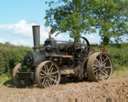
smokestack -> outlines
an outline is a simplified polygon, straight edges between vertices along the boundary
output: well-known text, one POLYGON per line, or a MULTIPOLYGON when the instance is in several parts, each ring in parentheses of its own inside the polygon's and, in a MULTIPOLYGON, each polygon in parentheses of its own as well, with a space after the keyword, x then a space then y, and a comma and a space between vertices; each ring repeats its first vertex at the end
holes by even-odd
POLYGON ((34 47, 34 49, 38 49, 40 46, 40 26, 38 25, 34 25, 33 27, 32 25, 33 35, 34 47))

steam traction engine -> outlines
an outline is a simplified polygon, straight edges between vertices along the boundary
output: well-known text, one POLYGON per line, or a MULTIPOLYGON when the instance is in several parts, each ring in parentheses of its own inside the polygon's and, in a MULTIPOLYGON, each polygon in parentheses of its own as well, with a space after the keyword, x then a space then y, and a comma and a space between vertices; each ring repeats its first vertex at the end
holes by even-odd
POLYGON ((109 78, 112 72, 112 64, 110 59, 106 52, 100 52, 90 53, 90 45, 88 41, 85 37, 81 37, 79 42, 74 42, 68 41, 70 42, 62 41, 57 41, 53 38, 50 36, 46 41, 45 39, 44 45, 40 46, 40 26, 33 26, 33 36, 34 44, 33 51, 28 53, 24 58, 24 60, 20 63, 15 66, 13 70, 13 80, 15 85, 18 86, 23 86, 29 83, 30 84, 36 83, 38 86, 43 87, 48 87, 52 85, 56 85, 60 83, 62 75, 68 75, 73 74, 76 78, 76 80, 83 80, 87 79, 91 81, 96 81, 105 80, 109 78))

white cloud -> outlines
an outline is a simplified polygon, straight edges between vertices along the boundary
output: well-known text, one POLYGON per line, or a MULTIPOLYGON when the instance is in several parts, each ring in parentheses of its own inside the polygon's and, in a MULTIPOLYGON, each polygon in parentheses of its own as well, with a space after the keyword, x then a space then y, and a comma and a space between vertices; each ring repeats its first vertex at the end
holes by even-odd
MULTIPOLYGON (((0 35, 2 38, 3 33, 4 30, 4 36, 11 36, 10 37, 10 40, 11 41, 7 41, 12 43, 15 44, 20 44, 18 43, 22 44, 22 43, 26 45, 26 44, 30 46, 32 45, 32 41, 31 44, 26 42, 28 41, 23 39, 22 38, 22 37, 30 39, 32 39, 32 25, 37 25, 37 24, 33 22, 29 22, 25 20, 20 20, 19 22, 12 24, 0 24, 0 35), (15 37, 13 36, 17 36, 17 39, 13 39, 13 41, 11 37, 15 37), (21 36, 21 40, 20 38, 21 36)), ((41 25, 40 29, 41 35, 41 41, 43 41, 47 38, 49 30, 49 28, 47 28, 42 25, 41 25)), ((0 40, 1 42, 5 42, 5 41, 9 40, 9 39, 7 39, 1 38, 0 40)), ((8 37, 4 37, 6 38, 8 37)))
POLYGON ((99 33, 91 33, 93 34, 88 34, 84 36, 89 40, 89 42, 92 44, 100 44, 101 42, 101 37, 97 34, 99 33))
MULTIPOLYGON (((32 29, 32 25, 37 25, 37 23, 33 22, 29 22, 25 20, 21 20, 16 23, 12 24, 0 24, 0 42, 9 42, 13 44, 20 45, 22 45, 33 46, 32 29)), ((84 36, 89 40, 90 43, 98 43, 99 45, 100 41, 100 35, 99 37, 98 33, 94 33, 96 34, 88 34, 84 36)), ((45 26, 41 25, 40 29, 41 35, 41 42, 42 44, 47 37, 48 37, 48 33, 50 29, 51 28, 46 28, 45 26)), ((64 40, 68 41, 66 40, 70 39, 68 35, 67 37, 67 34, 61 34, 55 39, 60 40, 64 40)))
POLYGON ((31 26, 35 24, 36 23, 28 23, 28 22, 24 20, 20 20, 20 21, 14 24, 1 24, 0 26, 0 30, 5 30, 10 31, 16 34, 20 34, 26 36, 31 36, 32 30, 31 31, 31 26))

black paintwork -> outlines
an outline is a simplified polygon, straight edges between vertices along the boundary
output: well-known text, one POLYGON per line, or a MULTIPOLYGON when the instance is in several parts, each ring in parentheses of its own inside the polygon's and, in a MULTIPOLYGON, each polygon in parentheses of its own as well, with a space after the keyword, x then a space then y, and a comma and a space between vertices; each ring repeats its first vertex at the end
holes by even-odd
POLYGON ((58 42, 52 38, 50 38, 45 41, 43 46, 37 49, 32 51, 33 52, 29 52, 24 58, 24 60, 23 64, 28 66, 33 67, 38 65, 43 61, 48 60, 52 60, 58 64, 60 66, 64 66, 68 65, 67 66, 71 65, 76 66, 83 60, 84 60, 85 56, 86 58, 89 52, 89 43, 87 39, 86 38, 82 38, 86 41, 86 45, 84 45, 78 42, 77 43, 71 42, 58 42), (84 46, 84 48, 81 47, 84 46))

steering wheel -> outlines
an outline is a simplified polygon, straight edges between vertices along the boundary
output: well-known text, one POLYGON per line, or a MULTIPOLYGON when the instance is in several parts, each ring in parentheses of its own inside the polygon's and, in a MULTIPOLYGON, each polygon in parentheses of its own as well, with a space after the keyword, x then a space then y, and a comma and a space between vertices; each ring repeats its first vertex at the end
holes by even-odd
POLYGON ((84 37, 82 37, 80 38, 81 50, 81 55, 83 56, 88 55, 88 54, 90 50, 90 44, 88 40, 84 37))
POLYGON ((76 52, 76 56, 77 54, 80 58, 84 58, 87 54, 88 56, 88 54, 90 50, 90 44, 88 40, 84 37, 80 37, 80 40, 79 41, 74 43, 74 48, 76 52), (79 54, 78 55, 78 53, 79 53, 79 54))

